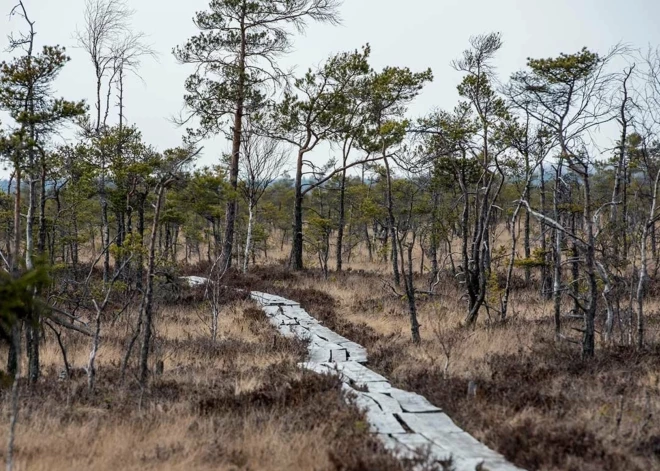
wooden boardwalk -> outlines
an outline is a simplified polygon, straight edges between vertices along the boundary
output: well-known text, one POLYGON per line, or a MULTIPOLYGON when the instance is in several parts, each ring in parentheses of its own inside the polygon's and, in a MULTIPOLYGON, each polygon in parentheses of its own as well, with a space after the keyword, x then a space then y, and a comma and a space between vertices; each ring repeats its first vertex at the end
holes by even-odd
POLYGON ((455 425, 449 416, 422 396, 392 387, 386 378, 364 366, 369 358, 365 348, 341 336, 324 326, 300 307, 299 303, 266 293, 252 292, 252 298, 259 303, 270 320, 284 336, 295 337, 309 341, 309 358, 301 367, 321 373, 340 375, 345 389, 353 397, 360 408, 364 409, 372 430, 387 446, 400 456, 412 456, 421 448, 428 449, 433 458, 443 461, 451 457, 455 471, 474 471, 480 469, 491 471, 523 471, 455 425))

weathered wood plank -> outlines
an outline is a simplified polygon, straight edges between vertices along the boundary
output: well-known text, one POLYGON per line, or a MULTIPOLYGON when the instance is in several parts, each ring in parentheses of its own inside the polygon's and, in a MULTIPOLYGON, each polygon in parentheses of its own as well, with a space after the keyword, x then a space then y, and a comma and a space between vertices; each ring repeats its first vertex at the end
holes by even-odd
POLYGON ((364 411, 370 410, 376 412, 381 412, 381 410, 377 403, 371 398, 363 393, 352 388, 346 384, 342 384, 342 390, 344 390, 351 401, 360 409, 364 411))
POLYGON ((364 384, 368 389, 369 392, 373 392, 385 394, 390 394, 392 387, 390 383, 386 381, 378 381, 374 382, 364 383, 364 384))
POLYGON ((283 325, 281 330, 286 333, 287 337, 294 337, 303 340, 308 340, 311 338, 311 334, 307 329, 302 326, 298 325, 283 325))
POLYGON ((367 393, 356 390, 344 383, 341 388, 346 391, 350 397, 360 409, 364 411, 371 426, 372 430, 376 433, 386 434, 395 433, 407 433, 393 414, 388 412, 383 411, 381 407, 375 399, 367 393))
POLYGON ((349 341, 345 342, 338 342, 341 346, 347 349, 349 353, 351 361, 355 361, 361 363, 367 363, 367 350, 359 344, 349 341))
POLYGON ((365 393, 365 394, 370 397, 377 402, 381 409, 386 412, 393 413, 401 413, 402 409, 399 403, 394 399, 390 396, 382 393, 369 391, 371 392, 365 393))
POLYGON ((271 306, 267 305, 262 307, 262 309, 266 314, 267 316, 271 317, 282 313, 281 307, 279 306, 271 306))
POLYGON ((430 403, 427 399, 420 395, 395 388, 391 388, 391 395, 401 406, 404 412, 416 413, 433 412, 441 412, 440 408, 430 403))
POLYGON ((408 433, 404 434, 395 434, 391 436, 392 440, 399 445, 399 448, 405 448, 410 452, 406 457, 414 457, 423 450, 427 450, 432 456, 434 460, 441 461, 446 461, 451 457, 451 453, 442 447, 432 442, 422 435, 417 433, 408 433))
POLYGON ((412 430, 423 435, 432 440, 435 435, 442 433, 442 434, 462 432, 463 430, 458 427, 446 414, 441 412, 433 413, 404 413, 398 414, 402 421, 412 430))
POLYGON ((450 451, 457 465, 456 469, 467 470, 469 467, 483 462, 486 469, 493 471, 521 471, 520 469, 507 462, 504 457, 489 448, 461 429, 444 413, 403 413, 398 416, 409 428, 425 437, 442 448, 450 451))
POLYGON ((355 362, 347 362, 338 365, 339 371, 345 376, 356 383, 361 384, 376 382, 387 382, 386 378, 365 367, 365 366, 355 362))
POLYGON ((349 351, 349 360, 352 361, 359 363, 367 363, 368 361, 368 357, 366 353, 352 352, 349 351))
POLYGON ((340 345, 333 343, 327 341, 313 334, 310 337, 310 345, 325 348, 329 350, 339 350, 344 349, 340 345))
POLYGON ((290 318, 282 314, 278 313, 270 317, 271 321, 277 323, 277 325, 299 325, 297 320, 293 319, 290 318))
POLYGON ((300 304, 297 302, 285 299, 286 298, 278 297, 273 297, 269 302, 269 304, 274 305, 287 306, 296 307, 300 307, 300 304))
POLYGON ((300 322, 304 321, 310 324, 308 325, 314 325, 318 322, 306 312, 298 307, 294 306, 278 306, 283 309, 283 313, 289 317, 296 319, 300 322))
POLYGON ((250 295, 253 300, 263 305, 268 305, 271 299, 271 295, 267 293, 265 293, 253 291, 250 295))
POLYGON ((367 409, 365 414, 370 424, 371 429, 376 433, 387 434, 400 434, 406 433, 405 429, 403 428, 394 415, 380 410, 367 409))
POLYGON ((421 434, 415 433, 407 433, 403 434, 392 435, 392 439, 397 443, 408 448, 413 450, 418 449, 422 447, 429 447, 434 444, 421 434))
POLYGON ((325 363, 331 361, 331 351, 325 348, 316 346, 310 346, 308 351, 309 351, 308 359, 310 362, 325 363))
POLYGON ((253 291, 251 294, 252 299, 264 305, 272 305, 295 306, 300 306, 299 302, 288 300, 282 297, 260 292, 253 291))
POLYGON ((336 349, 330 350, 331 356, 329 361, 332 362, 344 362, 348 361, 348 353, 346 349, 340 348, 341 349, 336 349))
POLYGON ((339 344, 344 343, 348 341, 347 339, 337 334, 328 328, 319 324, 315 325, 310 325, 310 331, 322 338, 330 342, 339 344))

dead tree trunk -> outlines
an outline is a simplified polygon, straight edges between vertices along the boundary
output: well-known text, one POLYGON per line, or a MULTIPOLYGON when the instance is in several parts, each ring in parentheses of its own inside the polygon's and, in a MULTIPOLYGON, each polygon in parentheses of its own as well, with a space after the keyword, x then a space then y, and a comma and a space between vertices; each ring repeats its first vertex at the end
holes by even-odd
POLYGON ((146 287, 142 307, 141 318, 142 316, 143 339, 141 349, 139 379, 141 386, 145 388, 148 377, 148 363, 152 333, 153 311, 153 287, 156 249, 156 237, 159 226, 159 221, 164 195, 166 190, 165 183, 161 182, 157 190, 157 198, 150 239, 146 279, 146 287))
POLYGON ((407 246, 407 270, 406 267, 406 262, 404 258, 404 251, 402 241, 396 238, 394 243, 399 245, 402 267, 404 267, 404 282, 406 293, 406 297, 408 301, 409 312, 412 340, 415 345, 421 344, 420 326, 418 321, 416 303, 416 293, 414 283, 414 271, 412 254, 417 234, 413 233, 411 242, 407 246))
POLYGON ((392 256, 391 256, 393 272, 394 283, 396 287, 399 287, 401 282, 398 261, 398 255, 396 222, 394 214, 394 210, 392 180, 391 172, 388 158, 385 156, 385 152, 383 152, 386 172, 387 186, 387 192, 386 201, 388 213, 388 228, 392 241, 392 256))

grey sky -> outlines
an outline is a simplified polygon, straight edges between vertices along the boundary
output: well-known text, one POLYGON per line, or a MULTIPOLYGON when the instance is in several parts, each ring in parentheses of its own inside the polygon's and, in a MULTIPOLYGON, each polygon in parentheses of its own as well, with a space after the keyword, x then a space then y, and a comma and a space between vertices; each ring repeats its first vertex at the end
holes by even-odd
MULTIPOLYGON (((660 44, 660 30, 656 27, 660 14, 660 2, 655 0, 346 0, 342 10, 343 24, 338 27, 311 25, 306 35, 296 39, 295 51, 284 61, 287 66, 297 65, 300 71, 320 62, 331 53, 358 48, 368 42, 372 45, 372 61, 377 68, 387 65, 406 66, 419 70, 432 67, 435 78, 411 109, 411 115, 420 115, 433 108, 452 108, 457 101, 456 86, 461 77, 448 64, 467 47, 470 35, 493 31, 502 32, 505 45, 498 57, 497 66, 503 79, 525 65, 525 58, 553 56, 561 52, 574 52, 585 46, 602 53, 620 40, 638 47, 660 44)), ((128 0, 128 4, 135 10, 134 29, 146 33, 159 55, 158 61, 147 60, 140 71, 145 83, 131 78, 127 93, 127 118, 142 130, 145 140, 162 150, 179 144, 181 133, 169 120, 182 106, 183 83, 189 70, 177 64, 171 56, 172 47, 185 41, 195 30, 191 20, 194 12, 207 6, 207 0, 128 0)), ((82 22, 84 0, 24 0, 36 24, 38 44, 60 44, 66 46, 72 58, 57 84, 59 94, 69 99, 92 99, 94 92, 93 69, 82 51, 75 48, 74 31, 82 22)), ((0 0, 0 40, 4 51, 6 33, 21 26, 17 18, 10 22, 7 15, 15 0, 0 0)), ((213 164, 226 146, 220 141, 207 144, 202 163, 213 164)), ((5 59, 7 54, 0 52, 0 58, 5 59)))

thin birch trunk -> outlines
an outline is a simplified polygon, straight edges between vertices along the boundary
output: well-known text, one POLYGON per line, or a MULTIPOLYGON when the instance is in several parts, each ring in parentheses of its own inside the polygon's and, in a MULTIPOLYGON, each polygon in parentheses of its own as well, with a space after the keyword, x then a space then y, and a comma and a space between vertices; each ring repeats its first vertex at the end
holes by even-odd
POLYGON ((243 268, 243 272, 246 273, 248 269, 250 250, 251 250, 252 242, 253 223, 254 215, 254 205, 251 200, 248 204, 248 209, 249 215, 248 220, 247 235, 246 239, 245 248, 243 268))

